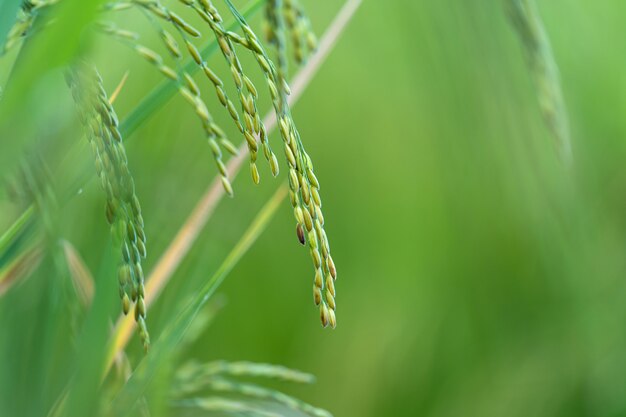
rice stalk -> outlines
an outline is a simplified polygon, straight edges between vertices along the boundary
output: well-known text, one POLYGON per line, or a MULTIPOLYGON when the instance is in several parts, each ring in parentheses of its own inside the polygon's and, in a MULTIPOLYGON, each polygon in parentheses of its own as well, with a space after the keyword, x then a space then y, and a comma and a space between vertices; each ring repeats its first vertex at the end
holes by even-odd
MULTIPOLYGON (((287 159, 291 166, 290 180, 292 205, 301 209, 296 214, 301 237, 305 228, 308 232, 309 246, 317 271, 327 274, 327 282, 320 284, 316 274, 316 301, 319 297, 320 310, 323 324, 335 326, 334 311, 334 286, 333 282, 336 274, 323 229, 323 220, 318 190, 319 184, 313 173, 311 160, 304 151, 284 97, 289 90, 285 82, 280 82, 272 63, 260 46, 256 37, 238 12, 232 12, 244 30, 245 36, 242 38, 230 33, 227 39, 237 39, 236 43, 253 51, 268 80, 275 109, 280 117, 279 124, 285 145, 287 159), (297 175, 298 184, 294 186, 293 173, 297 175), (307 209, 310 215, 303 214, 307 209), (285 125, 289 130, 285 134, 285 125), (322 256, 317 247, 321 247, 322 256), (317 297, 323 291, 323 295, 317 297)), ((115 201, 121 195, 117 188, 122 188, 122 192, 127 193, 123 188, 129 188, 134 197, 134 185, 130 176, 126 177, 125 153, 121 153, 122 157, 115 155, 115 150, 102 153, 103 147, 96 143, 93 148, 101 152, 96 154, 97 170, 108 197, 107 218, 116 225, 116 237, 121 240, 124 263, 120 269, 120 291, 124 310, 128 311, 130 302, 129 298, 135 302, 135 315, 141 326, 145 331, 145 306, 143 298, 143 273, 141 272, 140 255, 145 255, 145 236, 137 238, 137 233, 142 234, 143 220, 139 213, 135 219, 128 215, 128 209, 138 211, 138 201, 132 199, 115 201), (119 207, 114 206, 120 201, 126 204, 122 213, 126 210, 124 224, 117 221, 119 207), (122 171, 121 181, 116 180, 113 175, 118 165, 118 171, 122 171), (124 237, 121 224, 126 226, 126 235, 124 237), (114 163, 113 168, 109 167, 111 159, 114 163)), ((94 125, 99 123, 107 127, 99 131, 90 126, 92 136, 97 138, 103 144, 108 145, 107 139, 121 139, 116 118, 109 103, 103 106, 104 100, 99 101, 92 116, 94 125)), ((192 36, 197 36, 199 32, 175 14, 168 13, 169 19, 175 22, 179 29, 192 36)), ((263 130, 255 127, 256 114, 254 120, 250 117, 253 130, 263 136, 263 130)), ((159 59, 142 49, 142 52, 156 63, 159 59)), ((206 14, 211 11, 210 2, 206 2, 209 6, 203 5, 206 14)), ((147 332, 143 331, 144 343, 147 347, 147 332)), ((245 83, 248 92, 257 91, 245 83)), ((224 45, 228 42, 221 42, 220 48, 225 52, 224 45)), ((213 21, 219 23, 221 19, 213 16, 213 21)), ((271 165, 277 167, 277 162, 271 165)))
MULTIPOLYGON (((210 185, 155 266, 147 281, 146 292, 146 301, 148 306, 160 293, 167 284, 195 241, 210 217, 223 194, 223 189, 218 181, 214 180, 210 185)), ((288 98, 289 104, 293 105, 299 99, 330 52, 361 3, 361 0, 348 0, 331 24, 320 41, 319 48, 298 74, 294 77, 292 93, 288 98)), ((112 353, 106 369, 109 369, 114 353, 124 349, 130 338, 133 323, 128 317, 117 320, 112 353)), ((239 149, 237 156, 230 160, 227 166, 229 176, 234 177, 239 170, 244 160, 247 145, 243 144, 239 149)), ((276 126, 277 120, 275 113, 269 112, 263 120, 269 132, 276 126)), ((164 84, 149 96, 163 97, 168 93, 176 93, 166 87, 170 84, 164 84)), ((142 119, 147 114, 143 110, 130 117, 134 120, 142 119)), ((143 109, 153 105, 153 100, 142 102, 139 108, 143 109)), ((136 126, 134 121, 130 126, 136 126)))
MULTIPOLYGON (((231 38, 241 41, 236 35, 225 30, 221 23, 221 18, 215 9, 206 4, 202 5, 194 1, 182 1, 195 11, 210 28, 230 69, 231 75, 236 87, 244 117, 245 124, 241 122, 238 112, 226 93, 223 82, 209 66, 191 39, 201 35, 200 31, 188 23, 176 13, 172 12, 156 0, 150 1, 133 0, 132 4, 136 5, 155 17, 172 24, 183 40, 189 54, 211 83, 215 89, 217 97, 222 105, 228 112, 239 130, 248 142, 251 159, 250 168, 253 181, 258 184, 260 178, 256 164, 258 146, 256 140, 257 135, 265 130, 261 127, 256 105, 257 91, 251 81, 244 73, 233 46, 231 38)), ((213 120, 206 105, 200 98, 198 89, 190 74, 183 72, 182 77, 178 76, 175 71, 163 64, 162 58, 155 52, 143 46, 137 44, 133 45, 140 55, 156 66, 165 75, 178 83, 180 93, 193 107, 200 118, 219 171, 222 176, 222 183, 228 194, 232 194, 232 187, 226 173, 222 157, 221 148, 232 154, 236 149, 213 120)), ((158 28, 165 45, 172 56, 177 60, 182 56, 181 49, 171 34, 164 29, 158 28)), ((261 140, 266 143, 264 152, 270 163, 273 173, 277 174, 276 159, 262 133, 261 140)), ((125 35, 125 31, 109 29, 106 31, 129 41, 137 40, 125 35)))
POLYGON ((290 199, 297 222, 297 234, 301 242, 302 231, 306 231, 309 249, 313 261, 315 276, 313 288, 314 302, 319 306, 321 323, 325 327, 329 325, 334 328, 336 324, 335 281, 337 275, 335 265, 330 252, 330 247, 324 227, 324 219, 321 208, 320 185, 314 173, 312 160, 305 150, 291 114, 288 102, 285 98, 289 93, 289 87, 282 81, 275 67, 245 19, 237 10, 230 0, 225 0, 231 12, 240 25, 249 46, 265 76, 278 122, 278 126, 284 143, 285 154, 289 168, 290 199))
MULTIPOLYGON (((148 59, 158 66, 160 71, 166 76, 177 82, 180 94, 192 105, 196 114, 200 119, 222 180, 223 185, 228 194, 232 195, 232 187, 228 178, 222 158, 222 149, 231 154, 237 149, 226 137, 225 133, 214 121, 206 105, 200 96, 200 90, 190 74, 181 69, 182 76, 178 75, 175 71, 163 64, 161 59, 153 60, 149 54, 148 59)), ((239 116, 223 87, 223 83, 215 73, 202 58, 198 49, 190 39, 190 33, 195 37, 201 35, 199 31, 188 24, 178 15, 170 11, 157 1, 147 2, 139 2, 132 2, 146 11, 149 18, 154 15, 169 22, 183 39, 187 50, 193 60, 206 75, 215 87, 217 96, 221 103, 228 111, 239 130, 243 132, 243 126, 239 120, 239 116)), ((153 20, 153 25, 157 26, 157 30, 160 34, 163 42, 172 57, 177 60, 182 57, 181 49, 173 36, 157 22, 153 20)))
POLYGON ((509 17, 523 47, 529 71, 536 89, 537 97, 543 118, 554 139, 556 148, 561 159, 568 167, 573 162, 572 147, 567 112, 563 97, 558 67, 543 23, 533 0, 508 0, 506 4, 509 17))
MULTIPOLYGON (((183 73, 183 77, 179 78, 178 74, 168 66, 160 63, 157 68, 168 77, 178 82, 180 94, 193 106, 195 112, 200 119, 207 136, 209 144, 219 172, 222 177, 222 182, 225 189, 232 196, 232 187, 228 179, 224 164, 220 147, 224 148, 230 153, 237 151, 234 146, 226 137, 223 131, 215 123, 209 112, 207 107, 202 100, 198 89, 190 75, 187 73, 183 73)), ((156 53, 145 47, 138 45, 135 47, 139 54, 151 62, 155 62, 156 53)))
POLYGON ((140 203, 136 195, 134 180, 129 169, 124 145, 118 127, 117 116, 104 90, 100 76, 95 68, 86 64, 79 64, 68 74, 68 82, 78 106, 81 121, 84 127, 95 158, 96 172, 107 198, 105 213, 116 245, 121 251, 121 261, 118 269, 119 289, 123 313, 127 314, 130 310, 132 301, 134 308, 134 317, 139 326, 139 333, 146 350, 149 345, 149 337, 145 321, 146 314, 144 280, 141 262, 146 256, 146 239, 140 203))

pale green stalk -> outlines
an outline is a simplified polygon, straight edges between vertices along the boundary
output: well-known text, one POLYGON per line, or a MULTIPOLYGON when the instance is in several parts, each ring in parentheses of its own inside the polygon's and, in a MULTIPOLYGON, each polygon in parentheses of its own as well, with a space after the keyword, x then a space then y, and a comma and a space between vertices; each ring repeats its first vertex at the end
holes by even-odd
POLYGON ((543 23, 536 7, 534 0, 507 0, 507 7, 510 18, 524 49, 530 74, 535 85, 538 100, 543 117, 554 139, 559 156, 566 165, 571 165, 573 161, 572 148, 567 112, 564 102, 558 67, 543 23))

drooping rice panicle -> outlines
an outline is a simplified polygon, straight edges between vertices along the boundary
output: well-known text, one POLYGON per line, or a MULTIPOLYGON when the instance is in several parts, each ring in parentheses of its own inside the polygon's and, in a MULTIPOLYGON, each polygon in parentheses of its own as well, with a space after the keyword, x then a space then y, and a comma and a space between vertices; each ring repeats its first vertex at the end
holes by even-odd
POLYGON ((117 116, 109 101, 100 76, 95 67, 85 63, 79 63, 72 68, 67 77, 74 99, 78 105, 79 115, 94 155, 97 175, 106 194, 107 200, 105 213, 116 245, 121 251, 121 259, 118 271, 119 287, 123 311, 126 315, 134 302, 134 317, 138 324, 140 336, 145 349, 149 347, 149 336, 145 322, 146 312, 144 297, 144 278, 141 260, 146 257, 146 238, 140 204, 136 194, 134 180, 129 169, 125 149, 119 129, 117 116))
MULTIPOLYGON (((193 108, 195 113, 199 118, 201 122, 217 167, 220 174, 225 191, 231 196, 233 192, 222 157, 221 147, 232 153, 237 149, 230 142, 221 128, 217 125, 200 95, 200 91, 191 75, 182 70, 175 70, 166 64, 160 54, 138 42, 139 36, 135 33, 119 29, 110 24, 100 25, 102 31, 126 43, 144 59, 157 68, 163 75, 177 83, 179 93, 193 108)), ((181 54, 178 45, 172 35, 162 29, 158 30, 169 53, 176 58, 181 54)))
POLYGON ((210 0, 189 1, 181 0, 193 8, 208 25, 216 38, 221 51, 229 66, 239 97, 244 116, 245 127, 244 132, 250 154, 250 168, 253 181, 257 184, 260 179, 256 163, 258 151, 257 137, 259 137, 263 150, 264 155, 270 165, 271 171, 274 176, 278 175, 278 168, 277 159, 273 152, 269 143, 265 127, 257 110, 256 100, 258 95, 256 88, 244 72, 234 47, 233 43, 245 44, 246 40, 235 33, 226 31, 222 24, 223 19, 210 0))
POLYGON ((290 199, 297 222, 297 234, 302 243, 302 234, 305 230, 315 271, 315 277, 313 289, 315 305, 319 305, 321 322, 325 326, 336 327, 336 310, 334 282, 337 276, 328 241, 324 228, 324 219, 321 208, 321 200, 319 192, 320 185, 314 173, 311 159, 305 150, 291 114, 285 95, 290 92, 286 83, 281 83, 276 69, 261 45, 254 32, 234 6, 230 0, 225 0, 231 12, 242 28, 248 47, 253 53, 266 78, 281 135, 283 139, 286 158, 289 166, 290 199))
MULTIPOLYGON (((200 4, 195 1, 180 0, 182 3, 190 7, 206 22, 216 38, 221 51, 226 60, 236 87, 244 116, 244 123, 241 122, 237 110, 226 94, 223 82, 208 65, 190 38, 200 36, 200 31, 188 23, 180 16, 170 11, 159 2, 155 0, 132 0, 132 4, 136 5, 150 12, 155 16, 172 24, 183 38, 186 48, 193 59, 213 85, 216 90, 216 94, 221 103, 228 111, 240 132, 244 135, 250 152, 250 164, 251 174, 254 182, 258 183, 260 178, 256 163, 258 149, 257 136, 260 136, 264 149, 264 154, 270 163, 273 175, 278 175, 278 166, 276 158, 266 140, 267 135, 258 113, 256 103, 257 91, 251 81, 244 73, 232 44, 233 41, 244 41, 235 34, 226 31, 221 24, 221 18, 215 9, 208 4, 200 4)), ((209 140, 212 150, 219 149, 219 145, 230 153, 235 153, 235 148, 225 137, 213 134, 209 132, 209 140)), ((223 177, 223 183, 228 192, 232 194, 232 189, 226 177, 223 177)), ((171 78, 173 74, 169 70, 161 69, 168 72, 171 78)), ((210 123, 204 127, 212 127, 215 123, 210 123)), ((190 97, 184 92, 185 97, 190 97)), ((205 115, 204 110, 200 115, 205 115)))
MULTIPOLYGON (((335 284, 336 272, 325 231, 318 182, 313 171, 313 165, 303 146, 288 105, 287 62, 285 35, 288 27, 300 62, 305 54, 303 39, 309 39, 309 50, 314 46, 313 37, 303 34, 310 32, 310 25, 297 1, 281 0, 269 0, 266 13, 270 27, 270 42, 277 50, 276 68, 264 50, 255 34, 229 0, 225 0, 243 31, 243 36, 225 29, 222 24, 222 18, 211 0, 178 0, 195 11, 211 30, 228 65, 237 90, 243 114, 243 124, 234 105, 227 97, 222 81, 208 65, 193 43, 193 38, 202 36, 200 30, 176 13, 166 8, 157 0, 131 0, 111 3, 105 5, 104 10, 115 11, 138 7, 152 16, 170 24, 181 37, 186 48, 182 48, 172 33, 158 24, 157 30, 164 45, 173 59, 179 60, 186 50, 215 88, 220 103, 226 108, 240 131, 244 134, 250 153, 250 168, 254 183, 259 182, 259 174, 256 165, 259 138, 273 174, 278 175, 278 162, 270 146, 266 130, 257 111, 257 89, 245 73, 235 50, 235 46, 240 46, 252 52, 265 76, 283 142, 284 149, 289 168, 290 199, 297 222, 296 233, 300 242, 308 245, 315 269, 314 300, 320 309, 320 315, 323 325, 336 326, 335 309, 335 284)), ((236 150, 215 123, 192 76, 179 68, 175 70, 164 63, 163 57, 153 50, 139 43, 136 34, 109 26, 105 31, 129 44, 138 54, 153 65, 166 77, 177 83, 179 92, 193 107, 196 114, 201 120, 225 188, 232 195, 232 190, 222 158, 222 148, 231 151, 236 150)))

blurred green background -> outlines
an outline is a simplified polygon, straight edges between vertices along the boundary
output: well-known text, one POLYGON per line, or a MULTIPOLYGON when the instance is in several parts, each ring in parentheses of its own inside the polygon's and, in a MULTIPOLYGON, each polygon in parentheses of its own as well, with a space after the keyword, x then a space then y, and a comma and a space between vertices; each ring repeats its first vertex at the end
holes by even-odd
MULTIPOLYGON (((499 1, 365 1, 293 112, 322 186, 326 225, 337 269, 337 329, 322 329, 310 295, 313 276, 308 253, 297 243, 290 205, 286 200, 268 228, 219 289, 227 303, 211 325, 185 353, 185 358, 268 361, 314 373, 319 378, 314 386, 286 388, 288 392, 341 416, 626 416, 626 76, 626 3, 617 0, 537 1, 560 69, 574 144, 574 168, 564 168, 557 159, 550 135, 543 122, 522 50, 499 1)), ((150 270, 216 172, 198 122, 180 98, 174 99, 134 135, 126 148, 144 213, 150 250, 144 269, 150 270)), ((222 201, 195 246, 149 315, 153 338, 178 308, 211 275, 278 184, 261 165, 262 184, 254 187, 245 168, 234 183, 235 198, 222 201)), ((77 247, 89 267, 96 271, 108 237, 103 211, 104 197, 94 180, 62 210, 60 232, 77 247)), ((122 46, 100 45, 100 70, 110 93, 128 68, 130 77, 115 108, 122 119, 159 79, 159 75, 122 46)), ((73 106, 59 76, 37 87, 46 100, 32 99, 38 121, 56 121, 48 131, 57 141, 43 142, 48 154, 63 154, 76 137, 76 121, 65 115, 73 106)), ((340 7, 341 1, 304 1, 317 33, 321 34, 340 7)), ((0 220, 3 228, 14 220, 19 210, 4 200, 0 220)), ((237 136, 223 111, 214 111, 233 137, 237 136)), ((136 335, 129 346, 134 359, 141 356, 136 335)), ((89 165, 91 156, 86 146, 80 156, 89 165)), ((28 327, 29 312, 25 307, 20 319, 28 327)), ((20 288, 4 296, 20 296, 20 288)))

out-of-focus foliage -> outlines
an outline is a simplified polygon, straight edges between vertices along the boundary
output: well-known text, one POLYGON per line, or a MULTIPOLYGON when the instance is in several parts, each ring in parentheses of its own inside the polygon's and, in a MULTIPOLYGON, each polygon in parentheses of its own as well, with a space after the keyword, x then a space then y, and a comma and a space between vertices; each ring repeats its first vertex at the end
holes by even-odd
MULTIPOLYGON (((337 287, 339 325, 334 331, 321 330, 310 304, 311 281, 308 256, 295 239, 289 204, 285 203, 262 237, 232 271, 220 290, 228 300, 210 324, 180 355, 203 362, 219 359, 279 363, 316 374, 317 384, 305 388, 277 386, 338 416, 618 416, 626 414, 626 140, 626 4, 618 0, 537 1, 560 73, 573 144, 573 167, 563 168, 541 114, 521 46, 501 2, 442 0, 366 1, 339 44, 293 112, 323 187, 326 226, 333 239, 333 256, 341 271, 337 287)), ((51 255, 29 279, 0 298, 0 404, 26 404, 23 415, 41 415, 39 405, 55 402, 72 370, 63 352, 49 349, 84 327, 83 320, 69 321, 76 296, 51 255)), ((134 135, 127 145, 151 247, 144 269, 150 270, 215 173, 200 127, 176 97, 134 135)), ((244 174, 234 182, 237 199, 224 200, 147 319, 156 336, 216 269, 276 187, 266 166, 258 168, 267 180, 255 187, 244 174)), ((2 154, 10 142, 13 156, 24 152, 7 132, 38 140, 24 142, 28 153, 46 156, 52 173, 91 165, 89 150, 80 145, 68 163, 62 156, 78 141, 78 123, 60 73, 48 72, 31 87, 27 112, 19 111, 2 129, 2 154)), ((106 271, 103 262, 108 230, 102 220, 103 202, 97 183, 89 183, 57 213, 57 232, 76 246, 98 280, 106 271)), ((115 47, 117 59, 105 60, 112 46, 102 45, 101 72, 109 93, 130 67, 129 79, 116 104, 119 117, 127 115, 161 76, 124 48, 115 47)), ((107 279, 101 309, 92 313, 97 335, 105 338, 109 320, 118 310, 115 282, 107 279)), ((320 34, 340 6, 329 1, 303 1, 316 32, 320 34)), ((4 231, 24 210, 1 191, 0 225, 4 231)), ((148 397, 157 416, 165 389, 156 383, 148 397)), ((129 344, 129 361, 135 365, 143 355, 137 337, 129 344)), ((96 352, 100 338, 82 337, 83 350, 96 352)), ((219 121, 228 126, 229 114, 217 112, 219 121)), ((9 73, 4 61, 0 66, 0 81, 9 73)), ((60 189, 65 176, 55 178, 60 189)))

